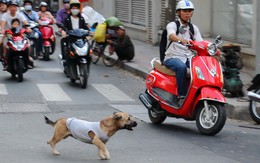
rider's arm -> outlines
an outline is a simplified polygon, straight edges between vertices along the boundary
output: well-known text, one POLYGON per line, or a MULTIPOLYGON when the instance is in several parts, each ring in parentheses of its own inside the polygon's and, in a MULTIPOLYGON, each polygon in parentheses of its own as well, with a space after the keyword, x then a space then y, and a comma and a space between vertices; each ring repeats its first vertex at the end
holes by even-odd
POLYGON ((5 32, 5 27, 6 21, 1 20, 1 33, 4 34, 5 32))
POLYGON ((166 27, 168 35, 168 39, 171 41, 180 43, 181 44, 188 44, 189 42, 190 41, 179 37, 176 35, 177 27, 175 22, 170 22, 172 23, 169 23, 166 27))

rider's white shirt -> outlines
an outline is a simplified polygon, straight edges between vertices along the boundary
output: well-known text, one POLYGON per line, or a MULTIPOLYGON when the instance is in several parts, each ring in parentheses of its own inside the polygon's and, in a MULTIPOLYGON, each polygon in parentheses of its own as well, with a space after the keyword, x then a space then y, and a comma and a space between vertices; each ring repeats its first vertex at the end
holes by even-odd
POLYGON ((1 19, 1 21, 5 21, 6 23, 6 27, 5 25, 6 29, 12 28, 11 27, 11 21, 16 18, 18 18, 20 21, 21 26, 22 26, 22 22, 25 21, 26 21, 26 19, 22 13, 18 13, 17 11, 14 17, 10 15, 10 14, 9 12, 5 12, 2 16, 1 19))
POLYGON ((72 16, 71 15, 72 28, 75 29, 79 29, 79 18, 77 18, 79 17, 75 18, 72 16))
MULTIPOLYGON (((189 58, 193 56, 191 51, 185 46, 176 42, 172 42, 170 46, 166 51, 165 54, 165 59, 163 60, 166 60, 170 58, 178 58, 183 62, 185 63, 187 60, 187 58, 189 58)), ((178 33, 177 37, 182 38, 187 40, 191 40, 190 37, 189 30, 189 26, 185 26, 180 22, 179 35, 178 33), (182 34, 180 31, 180 28, 183 28, 184 27, 184 31, 186 31, 182 34)), ((169 38, 169 35, 173 33, 174 34, 176 34, 177 28, 177 26, 175 22, 171 22, 166 26, 167 32, 167 38, 169 38)), ((197 26, 193 24, 194 30, 194 37, 196 41, 201 41, 203 40, 201 36, 201 34, 197 26)), ((168 46, 170 41, 168 39, 168 46)))

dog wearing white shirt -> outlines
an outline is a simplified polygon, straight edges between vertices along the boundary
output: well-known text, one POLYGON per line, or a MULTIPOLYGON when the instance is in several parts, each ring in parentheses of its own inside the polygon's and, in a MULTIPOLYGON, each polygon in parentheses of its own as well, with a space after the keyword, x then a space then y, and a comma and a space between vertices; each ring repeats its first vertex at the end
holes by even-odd
POLYGON ((102 160, 106 160, 110 159, 110 155, 106 147, 106 143, 109 139, 112 136, 118 131, 122 129, 126 129, 132 131, 133 127, 137 127, 137 122, 133 119, 135 118, 123 112, 117 112, 112 115, 108 117, 103 119, 99 122, 90 122, 83 120, 75 118, 60 118, 54 122, 50 120, 45 115, 45 122, 50 125, 54 127, 54 133, 52 138, 46 143, 51 145, 53 155, 60 155, 56 148, 56 144, 63 139, 65 139, 70 136, 83 142, 96 145, 98 149, 98 155, 102 160))

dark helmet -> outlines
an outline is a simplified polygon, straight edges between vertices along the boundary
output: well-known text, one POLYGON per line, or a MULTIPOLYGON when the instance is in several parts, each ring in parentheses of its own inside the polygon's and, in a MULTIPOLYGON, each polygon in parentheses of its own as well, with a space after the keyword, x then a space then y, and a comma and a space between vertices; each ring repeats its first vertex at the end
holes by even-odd
POLYGON ((63 3, 69 3, 71 1, 69 0, 63 0, 63 3))
POLYGON ((0 0, 0 3, 7 4, 9 3, 9 0, 0 0))
POLYGON ((25 5, 25 3, 30 3, 32 5, 33 4, 31 0, 24 0, 23 4, 25 5))
POLYGON ((13 5, 17 6, 18 8, 19 4, 17 0, 10 0, 8 4, 8 6, 13 5))

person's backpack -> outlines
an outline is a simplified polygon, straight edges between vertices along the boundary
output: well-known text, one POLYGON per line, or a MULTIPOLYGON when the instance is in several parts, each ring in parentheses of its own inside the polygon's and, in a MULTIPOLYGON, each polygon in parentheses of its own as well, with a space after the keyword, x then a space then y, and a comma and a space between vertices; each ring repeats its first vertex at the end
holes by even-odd
MULTIPOLYGON (((162 64, 163 62, 165 57, 165 53, 167 49, 168 49, 172 42, 171 40, 170 42, 167 46, 167 31, 165 28, 162 33, 159 47, 160 53, 160 60, 162 64)), ((194 28, 192 24, 190 22, 189 24, 190 36, 191 40, 194 40, 194 28)), ((180 34, 179 33, 180 23, 177 19, 175 22, 177 27, 176 35, 180 34)))

